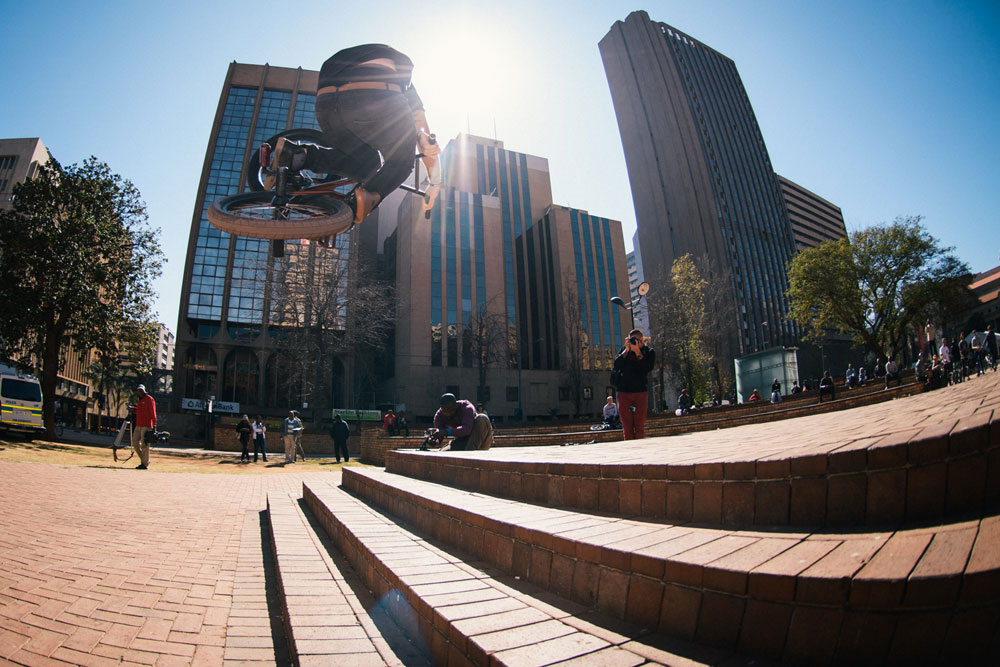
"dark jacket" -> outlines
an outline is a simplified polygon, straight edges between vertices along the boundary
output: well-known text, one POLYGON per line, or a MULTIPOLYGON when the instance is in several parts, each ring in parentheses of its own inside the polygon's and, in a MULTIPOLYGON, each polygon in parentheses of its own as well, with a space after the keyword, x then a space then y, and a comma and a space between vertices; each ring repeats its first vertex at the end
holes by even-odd
POLYGON ((621 372, 621 378, 616 388, 619 392, 632 393, 647 392, 647 375, 653 368, 655 364, 655 350, 646 346, 641 347, 642 359, 637 359, 636 355, 628 350, 628 346, 624 346, 615 359, 613 369, 621 372))
POLYGON ((252 432, 252 428, 249 421, 240 421, 235 428, 241 442, 246 443, 250 440, 252 432))
POLYGON ((350 430, 348 424, 342 420, 340 421, 335 420, 330 431, 330 437, 337 443, 346 443, 346 442, 350 435, 350 430))

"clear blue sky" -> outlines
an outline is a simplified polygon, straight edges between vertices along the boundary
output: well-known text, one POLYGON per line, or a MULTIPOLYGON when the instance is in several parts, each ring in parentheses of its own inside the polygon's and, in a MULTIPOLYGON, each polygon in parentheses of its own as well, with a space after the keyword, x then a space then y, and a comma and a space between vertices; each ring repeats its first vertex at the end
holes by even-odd
POLYGON ((507 148, 548 158, 556 202, 622 221, 629 249, 635 222, 621 144, 597 44, 616 20, 639 8, 733 58, 745 84, 776 171, 842 207, 849 230, 921 213, 930 232, 978 272, 997 266, 1000 243, 1000 1, 904 0, 863 1, 737 0, 662 1, 644 5, 607 0, 506 0, 502 2, 284 2, 188 0, 160 3, 115 0, 93 3, 59 0, 44 3, 0 0, 0 91, 0 137, 40 137, 61 163, 71 164, 94 154, 141 189, 152 225, 161 228, 168 264, 158 285, 160 318, 175 332, 185 253, 197 187, 213 117, 229 61, 315 69, 339 48, 372 41, 388 43, 413 57, 416 81, 433 128, 444 141, 465 130, 503 140, 507 148))

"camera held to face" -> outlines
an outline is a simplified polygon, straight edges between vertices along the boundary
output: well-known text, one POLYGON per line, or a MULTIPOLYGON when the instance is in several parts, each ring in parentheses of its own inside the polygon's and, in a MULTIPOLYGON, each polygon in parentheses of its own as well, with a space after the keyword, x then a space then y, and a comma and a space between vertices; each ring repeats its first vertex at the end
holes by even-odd
POLYGON ((638 338, 632 335, 629 339, 629 343, 632 345, 636 345, 640 344, 640 342, 638 338))

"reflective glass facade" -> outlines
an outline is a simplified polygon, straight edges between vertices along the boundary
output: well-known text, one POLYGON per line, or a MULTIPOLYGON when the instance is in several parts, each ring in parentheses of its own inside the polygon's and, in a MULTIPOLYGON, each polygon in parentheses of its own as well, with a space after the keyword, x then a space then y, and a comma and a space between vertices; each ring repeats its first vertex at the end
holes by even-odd
POLYGON ((485 260, 485 242, 483 224, 482 196, 446 187, 442 190, 430 220, 431 237, 430 260, 430 310, 431 366, 473 366, 473 358, 467 331, 472 323, 474 316, 486 310, 485 260))
MULTIPOLYGON (((302 399, 274 386, 277 370, 288 365, 276 357, 280 336, 262 334, 270 328, 308 324, 310 317, 302 291, 326 283, 346 297, 352 233, 339 236, 333 249, 297 240, 286 240, 284 258, 272 258, 271 241, 231 236, 214 228, 207 220, 206 211, 213 200, 246 190, 241 177, 247 157, 264 141, 287 128, 318 128, 315 113, 315 72, 232 63, 217 113, 202 178, 203 195, 197 202, 181 304, 177 358, 186 360, 180 371, 184 396, 198 398, 214 394, 220 400, 265 406, 280 396, 284 406, 302 399)), ((344 298, 337 298, 336 327, 343 328, 346 318, 344 298)), ((285 378, 293 388, 300 384, 285 378)))

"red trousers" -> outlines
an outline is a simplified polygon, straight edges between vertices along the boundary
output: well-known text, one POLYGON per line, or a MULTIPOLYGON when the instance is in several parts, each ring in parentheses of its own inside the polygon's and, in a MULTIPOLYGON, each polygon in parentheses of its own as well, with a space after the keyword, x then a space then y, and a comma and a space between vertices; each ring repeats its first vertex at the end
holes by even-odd
POLYGON ((648 392, 619 392, 617 396, 619 417, 623 426, 623 440, 644 438, 644 429, 647 413, 647 406, 648 392))

